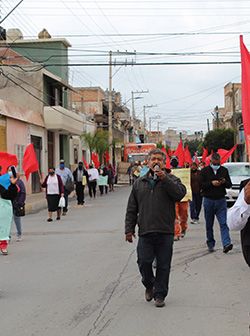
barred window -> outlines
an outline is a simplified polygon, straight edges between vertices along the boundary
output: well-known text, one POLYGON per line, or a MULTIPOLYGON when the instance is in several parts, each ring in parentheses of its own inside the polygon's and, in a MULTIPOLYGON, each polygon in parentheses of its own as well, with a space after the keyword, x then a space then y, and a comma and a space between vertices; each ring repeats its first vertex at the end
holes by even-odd
POLYGON ((17 171, 21 174, 23 174, 22 164, 23 160, 24 153, 25 147, 24 145, 20 145, 16 144, 15 147, 15 153, 17 157, 18 161, 17 171))

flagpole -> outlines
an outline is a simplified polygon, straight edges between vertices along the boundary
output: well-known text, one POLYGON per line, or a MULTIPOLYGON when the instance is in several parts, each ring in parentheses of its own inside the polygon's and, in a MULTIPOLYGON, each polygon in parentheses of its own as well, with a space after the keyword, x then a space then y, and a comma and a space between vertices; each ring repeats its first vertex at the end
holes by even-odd
POLYGON ((40 170, 36 171, 38 172, 38 175, 41 182, 42 182, 42 176, 40 170))

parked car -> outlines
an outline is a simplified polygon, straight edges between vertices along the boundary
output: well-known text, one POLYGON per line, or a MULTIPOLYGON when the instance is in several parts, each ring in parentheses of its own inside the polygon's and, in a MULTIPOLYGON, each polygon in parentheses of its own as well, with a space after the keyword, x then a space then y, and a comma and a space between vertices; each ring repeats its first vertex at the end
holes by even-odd
POLYGON ((227 191, 226 198, 228 207, 232 206, 235 202, 237 198, 239 193, 239 189, 241 181, 246 179, 250 177, 250 163, 248 162, 229 162, 231 163, 226 163, 222 165, 227 168, 232 182, 232 186, 229 190, 228 188, 227 191))

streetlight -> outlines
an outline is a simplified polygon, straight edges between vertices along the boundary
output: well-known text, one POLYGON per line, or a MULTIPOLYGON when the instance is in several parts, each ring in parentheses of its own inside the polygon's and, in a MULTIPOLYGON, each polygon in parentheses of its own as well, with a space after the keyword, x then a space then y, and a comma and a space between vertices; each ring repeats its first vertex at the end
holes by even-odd
MULTIPOLYGON (((134 100, 143 99, 144 97, 137 96, 139 97, 135 97, 133 98, 134 100)), ((123 103, 123 105, 126 105, 128 102, 132 100, 132 98, 132 97, 128 99, 128 100, 123 103)))

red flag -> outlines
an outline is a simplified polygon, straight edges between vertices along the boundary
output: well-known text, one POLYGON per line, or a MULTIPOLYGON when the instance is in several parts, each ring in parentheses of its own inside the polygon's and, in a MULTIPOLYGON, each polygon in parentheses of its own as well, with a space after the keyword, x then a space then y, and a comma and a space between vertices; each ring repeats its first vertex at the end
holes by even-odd
POLYGON ((171 169, 170 159, 167 153, 166 155, 166 163, 165 168, 167 169, 171 169))
POLYGON ((210 154, 210 155, 206 157, 204 163, 205 161, 205 166, 209 166, 210 164, 210 162, 212 154, 210 154))
POLYGON ((192 158, 189 150, 188 145, 185 146, 184 155, 184 162, 190 164, 191 166, 192 162, 192 158))
POLYGON ((194 162, 199 166, 200 163, 198 158, 196 154, 194 162))
POLYGON ((95 166, 95 168, 99 168, 100 164, 99 160, 98 155, 97 153, 93 152, 91 158, 91 159, 93 162, 95 166))
POLYGON ((242 78, 241 80, 242 86, 241 84, 242 96, 242 115, 244 128, 245 138, 248 156, 250 159, 250 55, 248 50, 244 44, 243 41, 243 37, 241 34, 240 39, 241 61, 241 74, 242 78))
POLYGON ((109 163, 110 159, 109 151, 107 150, 105 153, 105 162, 108 163, 109 163))
POLYGON ((203 148, 202 158, 202 162, 205 162, 206 157, 208 156, 208 152, 207 148, 203 148))
POLYGON ((0 165, 2 168, 2 174, 5 174, 7 171, 8 167, 14 165, 12 166, 17 166, 18 164, 18 160, 16 155, 11 154, 4 152, 0 152, 0 165))
POLYGON ((84 157, 82 158, 85 168, 88 169, 89 167, 89 166, 87 162, 84 157))
POLYGON ((167 152, 165 147, 163 146, 162 146, 161 150, 166 156, 167 154, 167 152))
POLYGON ((221 164, 222 164, 226 163, 229 158, 233 153, 237 147, 237 144, 229 150, 222 149, 218 149, 217 153, 218 151, 218 153, 221 157, 221 164))
POLYGON ((165 168, 170 169, 171 169, 170 160, 170 159, 165 147, 162 146, 161 151, 165 154, 166 158, 166 161, 165 168))
POLYGON ((39 165, 34 148, 33 144, 32 143, 27 146, 23 157, 23 161, 22 165, 27 181, 29 178, 29 176, 30 174, 39 170, 39 165))
POLYGON ((180 141, 177 148, 174 153, 175 156, 177 156, 179 164, 178 165, 179 167, 183 167, 184 165, 184 158, 185 158, 183 146, 182 141, 181 139, 180 141))

